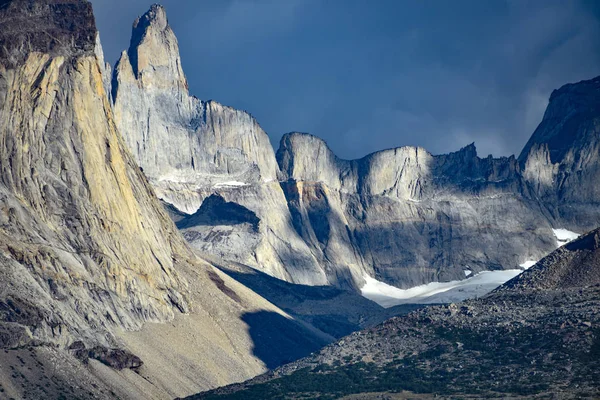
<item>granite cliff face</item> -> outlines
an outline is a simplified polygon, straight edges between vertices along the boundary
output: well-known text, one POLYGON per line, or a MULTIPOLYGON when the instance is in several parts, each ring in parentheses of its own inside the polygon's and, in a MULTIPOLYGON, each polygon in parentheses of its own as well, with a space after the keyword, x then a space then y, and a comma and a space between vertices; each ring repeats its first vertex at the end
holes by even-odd
POLYGON ((523 168, 523 175, 534 194, 557 222, 565 227, 582 232, 596 228, 598 224, 598 212, 600 196, 600 189, 597 184, 600 173, 600 111, 600 77, 590 80, 566 85, 552 93, 549 104, 542 121, 526 145, 519 157, 519 161, 523 168))
POLYGON ((3 296, 4 321, 23 326, 31 340, 65 345, 74 336, 97 340, 93 327, 106 330, 115 324, 129 330, 139 328, 143 322, 173 319, 174 313, 187 312, 188 305, 184 295, 186 284, 177 274, 176 259, 184 262, 192 255, 154 198, 151 189, 128 152, 115 126, 102 79, 103 60, 95 54, 96 34, 90 4, 86 2, 14 1, 2 7, 3 33, 2 43, 6 58, 0 59, 0 88, 1 138, 0 155, 1 253, 5 286, 3 296), (30 14, 37 18, 61 21, 65 14, 74 13, 82 27, 75 27, 73 41, 69 40, 70 28, 54 24, 56 37, 49 35, 43 42, 37 23, 21 24, 30 14), (19 33, 17 42, 9 33, 12 29, 19 33))
POLYGON ((483 298, 442 306, 427 307, 404 316, 392 318, 375 327, 354 333, 306 358, 284 366, 247 382, 188 397, 189 399, 336 398, 373 400, 378 399, 435 398, 521 398, 596 399, 600 394, 600 333, 598 329, 600 300, 600 230, 595 230, 553 252, 531 268, 483 298))
POLYGON ((568 86, 553 94, 546 117, 519 158, 478 158, 473 144, 451 154, 434 156, 422 148, 406 147, 384 150, 353 161, 338 159, 321 139, 304 133, 285 134, 275 157, 265 133, 248 114, 211 102, 199 101, 188 93, 175 38, 161 6, 155 6, 135 23, 130 49, 121 56, 113 78, 113 95, 116 120, 134 154, 161 199, 185 213, 195 214, 182 226, 186 238, 196 249, 246 264, 286 281, 307 284, 329 284, 347 288, 361 287, 365 274, 403 288, 430 282, 463 279, 464 272, 513 268, 527 261, 538 260, 557 246, 552 228, 565 228, 583 233, 600 223, 599 193, 592 187, 598 173, 597 125, 598 80, 568 86), (214 196, 224 199, 224 213, 240 205, 259 220, 255 223, 219 217, 211 222, 201 204, 214 196))
POLYGON ((535 203, 522 193, 525 189, 518 173, 518 165, 514 157, 498 159, 479 159, 473 144, 449 155, 433 156, 422 148, 406 147, 381 151, 357 160, 349 161, 337 159, 322 140, 306 134, 284 135, 277 155, 284 179, 282 183, 296 228, 304 239, 323 254, 323 260, 338 260, 340 269, 349 259, 372 276, 400 287, 409 287, 429 282, 463 279, 465 270, 475 271, 515 267, 527 260, 537 260, 555 247, 550 223, 535 203))
POLYGON ((112 83, 112 88, 116 121, 136 159, 154 187, 158 196, 184 213, 194 214, 207 197, 216 194, 225 200, 249 208, 260 219, 255 232, 230 224, 200 225, 194 228, 188 226, 186 237, 198 249, 261 268, 270 274, 297 283, 326 284, 327 279, 307 245, 297 236, 291 224, 284 195, 278 183, 278 166, 268 137, 251 115, 211 101, 205 102, 189 95, 186 80, 181 67, 177 40, 167 21, 165 10, 160 6, 156 5, 134 23, 130 48, 123 53, 115 68, 112 83), (285 268, 288 263, 294 264, 297 268, 285 268))
POLYGON ((194 185, 201 187, 223 184, 223 178, 246 183, 276 180, 277 167, 268 138, 254 119, 249 114, 224 106, 212 101, 204 102, 189 95, 185 76, 182 69, 177 40, 167 21, 165 11, 161 6, 156 5, 134 23, 130 48, 124 52, 116 65, 112 88, 117 122, 128 134, 125 139, 149 178, 156 182, 163 194, 185 212, 191 213, 197 210, 202 200, 193 190, 188 198, 182 196, 179 190, 161 186, 160 182, 168 181, 175 184, 194 185))
POLYGON ((298 321, 196 256, 165 211, 118 130, 107 90, 111 87, 106 75, 110 70, 104 62, 90 3, 83 0, 15 0, 0 2, 0 349, 0 398, 118 398, 168 399, 247 378, 266 370, 267 363, 253 350, 259 341, 255 332, 259 325, 278 355, 270 364, 292 360, 329 342, 334 338, 305 323, 298 321))

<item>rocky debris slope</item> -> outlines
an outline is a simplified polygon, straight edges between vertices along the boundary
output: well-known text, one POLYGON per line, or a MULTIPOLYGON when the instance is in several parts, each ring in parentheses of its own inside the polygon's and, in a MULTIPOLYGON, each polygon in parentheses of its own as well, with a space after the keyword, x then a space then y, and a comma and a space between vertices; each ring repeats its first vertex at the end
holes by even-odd
POLYGON ((249 378, 266 370, 267 364, 253 349, 266 336, 278 357, 269 359, 272 366, 301 357, 331 341, 332 337, 303 322, 298 321, 196 256, 163 208, 118 130, 107 91, 110 87, 90 3, 83 0, 16 0, 0 2, 0 348, 3 352, 0 371, 0 398, 86 398, 92 391, 97 398, 139 398, 166 399, 249 378))
POLYGON ((598 280, 600 247, 597 230, 554 252, 528 271, 503 285, 485 298, 419 310, 404 317, 393 318, 373 328, 352 334, 307 358, 280 368, 246 383, 228 387, 190 397, 194 399, 286 399, 313 398, 332 399, 355 393, 394 393, 408 391, 446 398, 597 398, 600 394, 600 330, 600 284, 598 280), (582 271, 589 280, 576 278, 582 271))
POLYGON ((574 288, 600 285, 600 230, 596 229, 577 240, 569 243, 552 253, 537 263, 536 267, 530 269, 508 282, 497 290, 497 292, 509 290, 544 289, 574 288))
POLYGON ((557 247, 552 228, 564 228, 583 233, 600 222, 599 194, 592 188, 598 174, 597 123, 599 91, 596 80, 568 86, 554 93, 543 121, 519 158, 478 158, 474 144, 450 154, 434 156, 422 148, 405 147, 381 151, 357 160, 340 160, 320 138, 295 132, 284 136, 275 157, 265 132, 249 114, 212 102, 203 102, 189 95, 175 37, 162 6, 155 6, 134 24, 130 49, 123 53, 115 69, 112 86, 116 119, 137 161, 151 181, 159 197, 183 213, 195 214, 205 200, 215 195, 250 210, 259 220, 258 227, 217 221, 185 226, 186 236, 195 248, 248 265, 292 283, 358 288, 364 284, 366 275, 404 289, 429 282, 462 279, 466 268, 474 273, 485 270, 512 269, 527 261, 538 260, 557 247))

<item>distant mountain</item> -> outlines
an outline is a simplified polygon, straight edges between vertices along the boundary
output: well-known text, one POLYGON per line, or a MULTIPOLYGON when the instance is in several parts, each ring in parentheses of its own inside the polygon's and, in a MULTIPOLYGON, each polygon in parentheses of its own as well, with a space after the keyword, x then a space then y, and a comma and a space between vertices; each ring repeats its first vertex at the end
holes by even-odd
MULTIPOLYGON (((111 85, 90 3, 83 0, 0 0, 0 350, 0 399, 169 399, 249 378, 274 367, 306 355, 335 339, 304 320, 298 320, 225 274, 193 252, 164 209, 132 155, 117 126, 109 95, 111 85), (269 346, 268 355, 258 350, 269 346)), ((144 58, 132 55, 138 76, 150 79, 152 69, 144 69, 144 58)), ((366 307, 380 309, 376 304, 361 299, 366 307)), ((145 29, 141 19, 133 32, 145 29)), ((179 81, 178 90, 184 90, 184 81, 179 81)), ((126 69, 123 61, 118 71, 126 69)))
POLYGON ((519 158, 523 176, 532 190, 532 194, 549 213, 557 226, 580 232, 585 232, 598 227, 598 209, 600 205, 600 189, 597 184, 600 171, 600 76, 591 80, 566 85, 552 93, 549 104, 542 121, 524 148, 519 158))
POLYGON ((253 267, 268 274, 293 283, 359 289, 368 276, 403 289, 431 282, 465 279, 464 269, 474 274, 486 270, 513 269, 526 262, 537 261, 558 246, 552 228, 582 233, 600 225, 600 193, 595 185, 600 176, 598 148, 600 91, 597 79, 568 85, 552 94, 546 116, 519 157, 479 158, 473 144, 448 155, 432 155, 422 148, 404 147, 380 151, 358 160, 339 160, 322 139, 308 134, 294 133, 284 135, 275 154, 266 134, 249 114, 209 101, 201 101, 189 95, 175 37, 162 6, 155 6, 135 23, 130 48, 123 53, 114 71, 112 85, 115 119, 134 156, 161 199, 185 214, 203 213, 202 204, 218 195, 231 210, 234 204, 247 210, 258 219, 252 223, 206 219, 206 213, 197 225, 185 224, 185 236, 194 248, 253 267))
POLYGON ((122 54, 114 70, 112 85, 115 120, 131 151, 161 199, 184 213, 194 214, 205 199, 216 193, 228 202, 236 203, 252 211, 259 219, 258 231, 249 241, 245 226, 230 225, 226 230, 215 221, 214 229, 201 229, 190 243, 204 252, 216 249, 229 259, 258 267, 271 275, 297 283, 328 284, 325 274, 308 246, 294 231, 284 194, 278 182, 278 166, 269 138, 250 114, 227 107, 213 101, 202 101, 189 95, 186 80, 182 70, 177 40, 167 21, 163 6, 155 5, 135 22, 130 48, 122 54), (287 268, 291 263, 296 267, 287 268))
POLYGON ((407 392, 440 398, 598 398, 600 394, 600 295, 600 228, 550 254, 529 270, 505 284, 484 298, 445 306, 436 306, 416 311, 404 317, 393 318, 376 327, 352 334, 316 354, 244 383, 193 396, 188 399, 290 399, 309 398, 332 399, 342 398, 381 399, 422 398, 407 392), (360 397, 350 397, 361 392, 360 397))

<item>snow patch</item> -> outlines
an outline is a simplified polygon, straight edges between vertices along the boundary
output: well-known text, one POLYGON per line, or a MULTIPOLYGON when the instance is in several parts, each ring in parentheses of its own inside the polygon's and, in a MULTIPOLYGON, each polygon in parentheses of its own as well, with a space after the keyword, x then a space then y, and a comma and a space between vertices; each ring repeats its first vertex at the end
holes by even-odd
POLYGON ((218 183, 213 186, 213 188, 230 188, 239 187, 248 186, 248 184, 243 182, 237 181, 227 181, 229 182, 224 182, 218 183))
POLYGON ((472 271, 468 270, 464 270, 464 273, 466 277, 470 276, 472 273, 472 271))
POLYGON ((538 262, 536 261, 528 260, 530 261, 526 261, 518 266, 524 269, 528 269, 535 265, 538 262))
POLYGON ((555 236, 557 241, 558 247, 562 246, 573 240, 577 239, 580 235, 580 234, 570 231, 566 229, 553 229, 553 232, 555 236))
POLYGON ((386 308, 401 304, 421 304, 452 303, 482 296, 490 292, 502 284, 520 274, 524 270, 518 269, 497 271, 483 271, 463 281, 435 282, 407 289, 400 289, 377 280, 369 276, 365 276, 366 283, 361 289, 362 296, 373 301, 386 308))

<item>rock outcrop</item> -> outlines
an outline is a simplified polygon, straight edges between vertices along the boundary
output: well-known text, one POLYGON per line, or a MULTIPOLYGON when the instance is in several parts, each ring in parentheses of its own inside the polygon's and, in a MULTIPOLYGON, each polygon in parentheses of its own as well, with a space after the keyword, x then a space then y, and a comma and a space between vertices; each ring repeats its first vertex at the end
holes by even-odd
MULTIPOLYGON (((267 337, 277 356, 267 359, 270 367, 316 350, 334 338, 310 325, 298 321, 226 275, 193 252, 164 209, 119 132, 107 91, 111 89, 89 1, 81 0, 16 0, 0 2, 0 344, 0 398, 135 398, 170 399, 212 387, 246 379, 266 370, 267 360, 253 350, 267 337)), ((140 56, 136 60, 136 73, 144 79, 153 77, 140 56)), ((185 90, 182 81, 174 90, 185 90)))
POLYGON ((3 27, 4 58, 0 59, 0 138, 0 244, 2 264, 2 320, 30 327, 34 341, 65 345, 75 337, 93 342, 99 339, 97 332, 117 326, 127 329, 138 329, 143 322, 173 319, 175 313, 187 312, 186 283, 177 273, 177 265, 193 257, 154 197, 152 190, 127 150, 115 126, 102 78, 103 61, 95 54, 96 34, 90 3, 80 1, 22 1, 8 2, 0 11, 3 27), (54 34, 42 35, 49 23, 54 34), (74 26, 69 25, 63 18, 77 20, 74 26), (39 25, 35 23, 36 17, 46 22, 39 25), (34 20, 23 24, 30 14, 34 20))
POLYGON ((598 227, 598 210, 600 206, 600 189, 597 184, 600 173, 600 95, 600 77, 590 80, 566 85, 552 93, 549 104, 542 121, 526 145, 519 157, 519 161, 523 168, 523 175, 543 208, 546 208, 558 225, 576 231, 584 232, 598 227))
POLYGON ((246 264, 279 278, 296 283, 356 288, 363 284, 365 274, 402 288, 431 282, 464 279, 464 272, 514 268, 527 261, 538 260, 557 247, 552 228, 565 228, 582 233, 600 223, 599 194, 593 183, 598 175, 598 80, 568 86, 554 93, 545 118, 520 157, 479 158, 473 144, 451 154, 434 156, 422 148, 404 147, 377 152, 358 160, 340 160, 321 139, 305 133, 285 134, 275 157, 265 133, 250 115, 212 102, 204 102, 189 96, 175 37, 161 6, 155 6, 135 23, 130 49, 123 53, 115 70, 112 87, 116 120, 138 162, 162 200, 186 214, 202 213, 202 202, 217 195, 227 204, 237 204, 257 216, 258 226, 199 218, 189 218, 184 228, 186 237, 196 249, 246 264))
MULTIPOLYGON (((223 178, 248 184, 258 182, 276 180, 277 167, 268 138, 254 119, 249 114, 219 104, 213 101, 203 102, 189 95, 187 81, 182 69, 177 40, 167 21, 164 8, 155 4, 151 9, 134 23, 130 48, 122 54, 115 68, 113 83, 113 96, 117 122, 123 131, 127 131, 126 141, 151 181, 169 181, 174 184, 189 184, 201 187, 223 184, 223 178)), ((202 200, 192 191, 188 199, 175 189, 172 198, 169 187, 157 185, 169 199, 183 211, 190 213, 196 211, 202 200)))
POLYGON ((324 284, 328 281, 306 244, 296 235, 291 223, 284 194, 278 182, 278 168, 273 149, 266 134, 250 114, 210 101, 201 101, 189 95, 185 76, 182 70, 177 40, 167 20, 163 6, 155 5, 134 23, 130 48, 122 54, 115 68, 112 83, 114 106, 116 121, 132 152, 161 199, 185 213, 194 214, 205 199, 216 193, 228 202, 234 202, 255 212, 260 221, 257 235, 249 240, 245 227, 201 226, 193 233, 188 233, 192 245, 203 251, 209 251, 264 270, 270 274, 297 283, 324 284), (296 268, 285 268, 290 262, 296 268))
POLYGON ((320 250, 323 262, 331 264, 334 259, 339 270, 348 265, 358 265, 361 271, 400 287, 409 287, 429 282, 463 279, 465 269, 473 271, 514 267, 528 260, 537 259, 555 248, 550 222, 540 210, 538 205, 524 194, 525 188, 518 172, 518 164, 514 157, 497 159, 477 157, 474 144, 448 155, 434 156, 421 148, 407 147, 381 151, 358 160, 348 161, 338 159, 322 140, 310 135, 295 133, 283 136, 277 156, 282 172, 284 189, 297 231, 312 248, 320 250))

